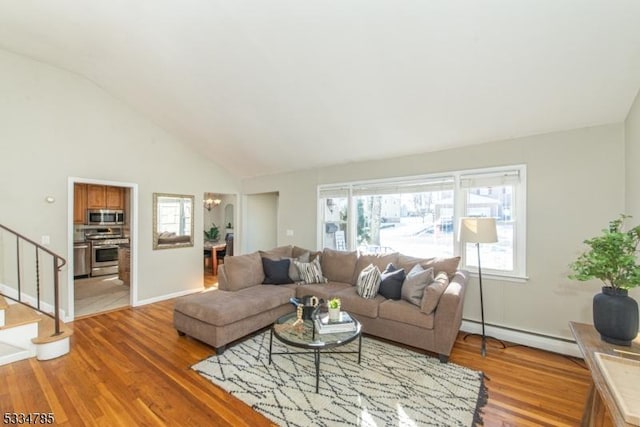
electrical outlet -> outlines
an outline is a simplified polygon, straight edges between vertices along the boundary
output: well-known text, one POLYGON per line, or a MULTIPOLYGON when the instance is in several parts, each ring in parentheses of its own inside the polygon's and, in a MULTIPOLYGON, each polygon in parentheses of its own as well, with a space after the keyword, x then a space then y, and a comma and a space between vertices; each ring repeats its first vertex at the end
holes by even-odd
POLYGON ((290 237, 294 236, 294 230, 290 229, 287 229, 286 232, 286 236, 290 237))
POLYGON ((50 236, 48 235, 45 235, 41 236, 41 244, 44 245, 49 245, 50 243, 50 236))

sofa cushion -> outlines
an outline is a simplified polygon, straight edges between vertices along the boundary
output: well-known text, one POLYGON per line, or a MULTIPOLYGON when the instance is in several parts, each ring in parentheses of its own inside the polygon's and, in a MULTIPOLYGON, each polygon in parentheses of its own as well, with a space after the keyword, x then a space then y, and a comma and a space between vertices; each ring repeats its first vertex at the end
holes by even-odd
POLYGON ((292 252, 293 248, 290 244, 286 246, 283 246, 274 248, 267 251, 259 251, 261 257, 270 259, 274 260, 278 260, 284 258, 292 258, 292 252))
POLYGON ((423 265, 435 258, 421 258, 400 254, 398 256, 397 264, 393 264, 400 268, 404 268, 405 272, 409 272, 415 265, 419 264, 423 265))
POLYGON ((259 252, 255 252, 250 254, 225 257, 224 265, 225 273, 227 279, 223 290, 232 291, 236 291, 245 288, 261 284, 265 279, 261 258, 259 252))
POLYGON ((285 286, 259 285, 231 292, 218 290, 208 291, 180 298, 176 301, 174 309, 185 315, 216 326, 222 326, 242 320, 289 303, 289 299, 295 295, 295 290, 285 286))
POLYGON ((447 258, 418 258, 400 254, 398 256, 397 266, 405 269, 408 273, 416 264, 420 264, 424 269, 433 268, 435 275, 441 271, 445 271, 448 275, 450 280, 454 276, 460 260, 460 256, 447 258))
POLYGON ((387 300, 380 304, 378 312, 378 317, 428 329, 434 329, 434 320, 435 314, 433 313, 429 315, 422 313, 418 307, 404 300, 400 300, 396 301, 392 300, 387 300))
POLYGON ((262 257, 263 270, 266 278, 263 280, 263 284, 282 284, 293 283, 289 275, 289 271, 291 263, 289 259, 274 260, 262 257))
POLYGON ((393 264, 390 263, 381 274, 381 281, 378 293, 386 298, 396 300, 401 299, 401 289, 406 276, 405 270, 396 268, 393 264))
POLYGON ((355 269, 354 276, 351 283, 357 283, 357 280, 362 270, 371 264, 375 265, 381 272, 391 263, 396 264, 399 255, 396 251, 396 253, 384 254, 366 255, 362 255, 358 257, 355 269))
POLYGON ((425 289, 433 280, 433 268, 425 269, 419 264, 416 264, 407 275, 401 289, 401 298, 419 307, 421 306, 423 294, 425 289))
POLYGON ((331 281, 341 282, 354 284, 353 277, 357 261, 357 252, 338 251, 326 248, 325 248, 321 256, 321 262, 323 274, 331 281))
POLYGON ((443 271, 447 273, 449 279, 452 279, 456 272, 461 258, 458 255, 457 257, 443 258, 435 258, 431 259, 425 263, 421 263, 422 267, 427 268, 433 268, 435 275, 443 271))
POLYGON ((300 256, 306 252, 310 253, 309 260, 310 261, 311 261, 319 256, 323 252, 313 250, 305 249, 297 246, 293 246, 292 251, 291 257, 296 258, 300 257, 300 256))
POLYGON ((421 311, 426 314, 430 314, 434 312, 442 295, 445 291, 449 284, 449 276, 443 271, 438 273, 434 280, 426 287, 423 296, 421 306, 421 311))
POLYGON ((322 269, 320 263, 317 258, 309 263, 305 263, 297 261, 293 261, 295 265, 299 272, 301 280, 305 283, 309 284, 318 283, 326 283, 327 279, 324 277, 322 269))
POLYGON ((373 299, 378 293, 381 278, 380 271, 377 266, 370 264, 362 270, 357 280, 356 287, 357 294, 366 299, 373 299))
POLYGON ((329 282, 325 284, 300 284, 296 286, 296 297, 302 297, 306 295, 313 295, 326 301, 335 296, 345 289, 352 289, 353 287, 351 284, 339 282, 329 282))
POLYGON ((385 298, 380 295, 376 295, 373 299, 369 299, 363 298, 359 295, 357 293, 356 287, 350 285, 348 288, 344 288, 335 295, 341 300, 341 309, 353 314, 365 316, 371 318, 376 318, 378 315, 378 308, 381 303, 385 301, 385 298))

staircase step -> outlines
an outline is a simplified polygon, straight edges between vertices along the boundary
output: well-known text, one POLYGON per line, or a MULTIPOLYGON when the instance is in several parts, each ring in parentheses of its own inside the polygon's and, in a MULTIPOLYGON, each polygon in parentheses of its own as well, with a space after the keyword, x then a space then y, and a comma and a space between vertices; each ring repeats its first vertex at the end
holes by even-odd
POLYGON ((0 326, 0 329, 6 329, 27 324, 39 322, 41 318, 34 310, 21 304, 15 303, 17 304, 10 304, 5 310, 5 322, 4 326, 0 326))
POLYGON ((1 294, 0 297, 0 310, 7 309, 9 305, 6 301, 4 297, 1 294))
POLYGON ((73 334, 73 330, 63 322, 60 322, 60 334, 54 336, 55 330, 55 320, 47 316, 41 316, 38 331, 38 337, 32 339, 31 341, 35 344, 45 344, 61 340, 69 337, 73 334))

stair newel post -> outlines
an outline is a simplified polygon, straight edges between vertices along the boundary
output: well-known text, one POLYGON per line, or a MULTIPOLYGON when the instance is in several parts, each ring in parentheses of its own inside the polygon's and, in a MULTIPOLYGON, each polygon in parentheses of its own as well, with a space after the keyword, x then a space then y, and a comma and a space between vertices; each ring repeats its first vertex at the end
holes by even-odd
POLYGON ((17 297, 20 302, 21 300, 21 280, 20 267, 21 263, 20 258, 20 238, 17 234, 16 237, 16 245, 17 273, 17 283, 18 295, 17 297))
POLYGON ((39 253, 38 248, 36 245, 35 248, 36 270, 36 293, 37 307, 39 311, 40 309, 40 279, 39 258, 39 253))
POLYGON ((60 335, 60 320, 59 315, 60 317, 59 302, 59 277, 61 268, 58 264, 58 257, 54 255, 53 259, 54 275, 54 317, 55 331, 54 335, 60 335))

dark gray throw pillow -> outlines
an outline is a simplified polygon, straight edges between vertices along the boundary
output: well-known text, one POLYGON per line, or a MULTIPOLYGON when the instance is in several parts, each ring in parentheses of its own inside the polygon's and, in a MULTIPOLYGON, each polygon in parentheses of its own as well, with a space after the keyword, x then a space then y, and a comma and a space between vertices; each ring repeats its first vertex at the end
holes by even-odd
POLYGON ((381 275, 381 281, 378 293, 387 299, 400 300, 401 298, 401 289, 406 276, 405 270, 401 268, 397 268, 391 263, 389 263, 381 275))
POLYGON ((262 261, 265 278, 263 284, 283 284, 294 283, 289 276, 290 259, 274 260, 266 258, 262 258, 262 261))

